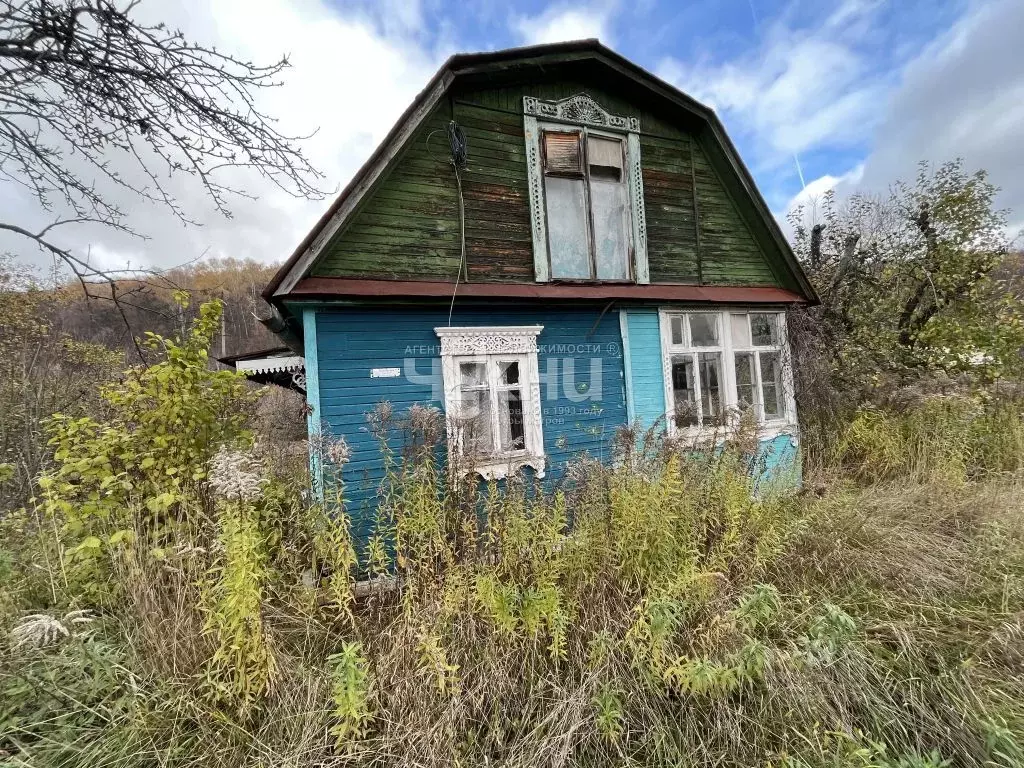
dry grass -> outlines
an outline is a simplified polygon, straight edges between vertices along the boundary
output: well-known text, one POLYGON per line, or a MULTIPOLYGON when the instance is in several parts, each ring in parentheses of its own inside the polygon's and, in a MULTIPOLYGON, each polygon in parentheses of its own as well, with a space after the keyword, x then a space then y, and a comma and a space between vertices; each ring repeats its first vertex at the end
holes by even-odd
MULTIPOLYGON (((400 586, 353 599, 353 583, 330 571, 352 544, 337 518, 304 511, 279 481, 249 513, 262 533, 257 540, 224 541, 215 520, 178 527, 158 558, 140 540, 109 564, 103 619, 79 636, 43 650, 5 649, 0 671, 0 747, 15 765, 164 766, 455 765, 546 766, 702 765, 871 766, 1024 765, 1024 482, 1017 473, 921 473, 867 486, 829 480, 820 493, 751 496, 742 450, 714 456, 677 456, 575 472, 568 496, 549 499, 520 484, 475 500, 464 488, 452 496, 422 450, 415 467, 397 464, 386 489, 381 548, 400 586), (225 639, 207 622, 213 594, 223 601, 229 571, 250 555, 260 574, 260 644, 273 658, 269 684, 250 702, 210 693, 210 660, 225 639)), ((11 606, 46 593, 21 580, 11 606)), ((35 558, 47 539, 21 538, 35 558)), ((65 591, 58 600, 77 607, 84 598, 65 591)))

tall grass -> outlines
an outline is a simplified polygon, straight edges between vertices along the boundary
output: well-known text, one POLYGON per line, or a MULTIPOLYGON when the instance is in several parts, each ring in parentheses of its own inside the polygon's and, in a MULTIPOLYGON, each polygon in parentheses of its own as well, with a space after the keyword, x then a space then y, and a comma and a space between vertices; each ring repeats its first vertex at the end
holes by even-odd
MULTIPOLYGON (((155 532, 141 526, 98 564, 109 599, 95 607, 59 577, 60 549, 49 527, 29 516, 5 522, 21 532, 6 539, 11 563, 27 565, 6 597, 6 627, 24 624, 23 612, 43 610, 68 631, 59 641, 0 647, 0 759, 32 766, 255 765, 563 766, 686 765, 875 766, 1024 765, 1024 534, 1020 426, 1007 411, 987 416, 942 405, 907 415, 863 413, 839 441, 830 478, 844 471, 844 481, 798 493, 751 487, 751 441, 738 439, 719 452, 698 453, 625 439, 613 468, 579 461, 552 495, 524 479, 487 487, 443 472, 422 409, 409 416, 414 445, 393 450, 376 537, 356 543, 337 508, 344 486, 332 484, 326 505, 306 506, 294 480, 269 478, 258 496, 210 502, 198 499, 177 525, 155 532), (75 625, 65 616, 73 608, 96 608, 93 621, 75 625)), ((330 474, 344 474, 345 451, 328 445, 323 454, 338 459, 330 474)))

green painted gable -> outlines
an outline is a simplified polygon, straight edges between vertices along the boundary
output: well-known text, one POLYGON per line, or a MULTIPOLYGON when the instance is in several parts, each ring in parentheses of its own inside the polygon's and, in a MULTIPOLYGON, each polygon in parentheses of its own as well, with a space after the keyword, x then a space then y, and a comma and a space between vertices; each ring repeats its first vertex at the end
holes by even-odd
POLYGON ((708 128, 694 118, 685 119, 608 86, 601 77, 577 72, 572 77, 560 76, 498 86, 453 87, 413 135, 382 178, 320 255, 310 274, 320 277, 452 281, 459 274, 461 253, 458 192, 454 169, 448 161, 447 124, 452 118, 464 129, 468 145, 468 167, 460 174, 465 207, 466 279, 476 282, 535 282, 523 126, 523 96, 528 95, 551 101, 585 92, 612 113, 639 117, 650 282, 793 287, 795 283, 738 180, 723 159, 724 155, 708 128))

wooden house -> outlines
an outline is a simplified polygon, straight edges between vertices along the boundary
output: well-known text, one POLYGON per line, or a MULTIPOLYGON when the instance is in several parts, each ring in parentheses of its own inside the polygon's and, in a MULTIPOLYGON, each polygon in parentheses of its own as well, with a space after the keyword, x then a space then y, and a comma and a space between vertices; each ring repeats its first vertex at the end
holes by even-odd
POLYGON ((739 408, 753 408, 769 468, 793 463, 799 434, 788 361, 785 310, 795 304, 816 302, 814 291, 714 112, 594 40, 585 41, 454 56, 444 64, 265 289, 264 297, 277 309, 279 327, 301 343, 311 432, 344 436, 352 452, 343 474, 353 518, 370 520, 383 467, 378 444, 367 428, 366 414, 385 399, 398 411, 417 404, 436 407, 447 415, 450 448, 486 479, 519 471, 556 481, 570 461, 584 453, 607 461, 616 430, 628 423, 660 427, 675 435, 697 436, 722 427, 739 408))

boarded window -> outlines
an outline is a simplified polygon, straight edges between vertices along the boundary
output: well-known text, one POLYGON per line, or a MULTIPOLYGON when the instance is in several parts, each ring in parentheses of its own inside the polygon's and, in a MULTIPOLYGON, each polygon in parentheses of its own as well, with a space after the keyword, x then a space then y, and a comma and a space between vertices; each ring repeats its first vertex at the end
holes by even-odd
POLYGON ((549 174, 575 174, 582 175, 583 170, 582 161, 581 134, 577 132, 545 131, 544 139, 545 172, 549 174))

